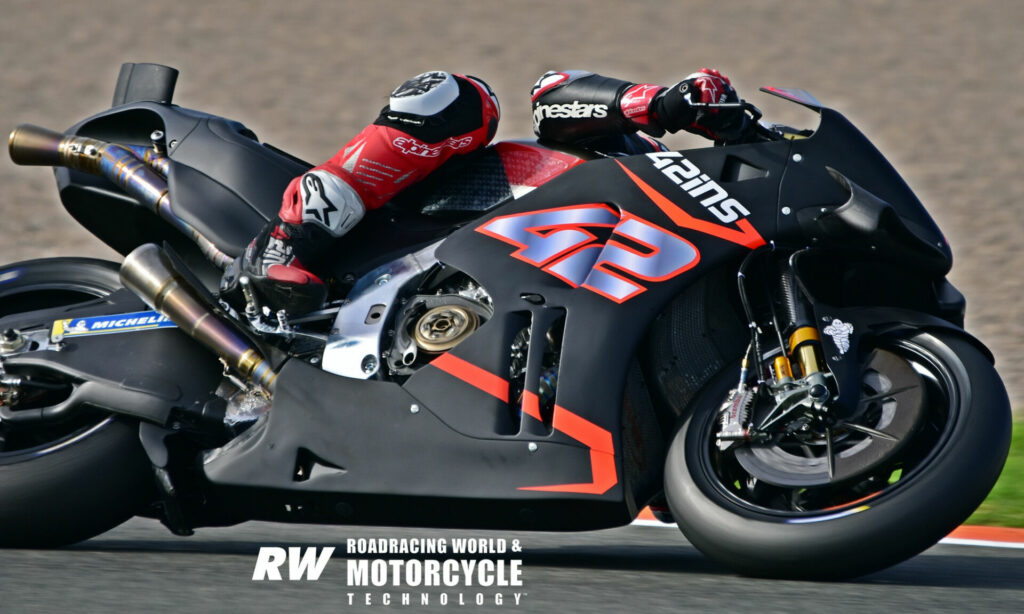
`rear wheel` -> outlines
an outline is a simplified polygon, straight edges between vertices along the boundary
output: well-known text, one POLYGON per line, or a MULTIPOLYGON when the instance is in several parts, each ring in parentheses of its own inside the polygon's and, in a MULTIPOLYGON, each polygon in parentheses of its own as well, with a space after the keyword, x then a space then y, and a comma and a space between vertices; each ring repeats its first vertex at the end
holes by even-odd
MULTIPOLYGON (((139 443, 137 423, 90 408, 83 408, 68 419, 57 422, 0 422, 0 547, 53 547, 81 541, 110 529, 131 517, 147 499, 152 483, 150 465, 139 443)), ((116 264, 90 259, 59 258, 18 263, 0 269, 0 323, 8 316, 35 310, 72 305, 101 298, 121 288, 116 264)), ((54 400, 50 392, 33 401, 24 400, 30 407, 47 405, 54 400)))
POLYGON ((944 331, 884 339, 862 357, 862 387, 859 408, 848 421, 835 424, 827 439, 793 420, 781 435, 760 444, 746 443, 723 450, 716 437, 720 427, 716 411, 735 382, 735 373, 727 372, 702 394, 672 443, 666 463, 666 495, 676 521, 688 539, 708 556, 744 574, 769 577, 824 579, 860 576, 896 563, 927 549, 965 520, 982 501, 998 478, 1010 444, 1010 412, 1005 390, 989 361, 969 341, 944 331))

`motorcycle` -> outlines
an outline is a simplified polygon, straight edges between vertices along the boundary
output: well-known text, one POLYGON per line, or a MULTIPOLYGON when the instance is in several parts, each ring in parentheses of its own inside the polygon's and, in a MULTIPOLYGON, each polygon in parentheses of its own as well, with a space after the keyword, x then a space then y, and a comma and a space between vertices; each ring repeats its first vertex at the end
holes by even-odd
POLYGON ((749 126, 740 139, 707 148, 631 155, 532 141, 502 142, 453 162, 362 221, 331 257, 330 300, 322 310, 303 314, 269 310, 243 277, 243 299, 233 304, 216 294, 218 279, 278 208, 285 185, 310 165, 265 142, 239 122, 171 104, 177 70, 154 64, 124 64, 111 107, 59 133, 23 124, 9 138, 15 163, 53 166, 62 204, 83 226, 126 257, 122 264, 79 258, 32 260, 0 268, 0 546, 53 547, 88 539, 136 515, 157 518, 177 535, 247 521, 552 531, 593 530, 629 524, 648 504, 708 557, 744 575, 789 578, 849 578, 885 568, 927 549, 968 517, 994 485, 1008 452, 1010 431, 1009 403, 986 346, 963 330, 965 299, 944 277, 953 264, 949 246, 923 206, 881 153, 850 122, 803 90, 761 89, 817 113, 817 128, 798 129, 766 122, 753 104, 740 102, 749 126))

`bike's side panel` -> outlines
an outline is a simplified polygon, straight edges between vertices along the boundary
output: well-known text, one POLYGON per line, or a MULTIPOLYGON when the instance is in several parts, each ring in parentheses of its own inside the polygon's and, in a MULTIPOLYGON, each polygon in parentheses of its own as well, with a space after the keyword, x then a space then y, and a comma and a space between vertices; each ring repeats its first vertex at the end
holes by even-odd
MULTIPOLYGON (((487 289, 493 300, 495 315, 472 336, 413 375, 404 385, 337 378, 292 360, 278 379, 274 410, 252 435, 217 452, 205 466, 208 479, 220 486, 255 486, 277 491, 441 498, 456 501, 516 500, 561 509, 536 526, 607 526, 627 521, 635 512, 624 485, 622 407, 627 372, 635 350, 653 317, 673 298, 706 272, 745 255, 774 231, 777 184, 788 144, 775 148, 690 151, 687 159, 741 200, 747 211, 743 222, 723 224, 656 165, 669 159, 645 156, 590 162, 569 171, 542 187, 455 232, 440 248, 439 259, 467 273, 487 289), (482 229, 496 219, 554 210, 556 218, 565 207, 586 206, 598 224, 585 249, 638 257, 637 266, 648 267, 648 256, 671 253, 683 260, 629 279, 642 290, 625 299, 604 293, 599 280, 589 285, 568 283, 564 274, 552 274, 521 258, 511 257, 516 248, 482 229), (537 354, 529 356, 523 395, 514 398, 510 370, 513 339, 525 326, 533 330, 531 352, 545 352, 544 333, 560 318, 565 318, 557 374, 557 391, 549 409, 543 408, 537 354), (571 502, 612 503, 616 513, 585 520, 555 516, 572 508, 571 502), (319 460, 321 478, 295 479, 303 458, 319 460), (728 176, 742 163, 760 170, 755 177, 728 176), (660 249, 642 241, 668 241, 660 249)), ((627 279, 628 273, 611 261, 600 268, 614 279, 627 279)))
MULTIPOLYGON (((42 348, 8 356, 4 361, 4 371, 10 375, 45 375, 76 383, 93 382, 92 391, 86 398, 108 409, 164 425, 174 408, 179 408, 198 415, 219 383, 221 370, 217 359, 185 334, 174 328, 64 337, 59 349, 42 348), (134 398, 139 402, 119 406, 116 401, 134 398)), ((119 291, 100 301, 13 315, 0 319, 0 327, 26 331, 37 329, 50 330, 55 321, 132 313, 147 310, 146 305, 128 291, 119 291)))
MULTIPOLYGON (((171 164, 168 180, 175 213, 212 240, 223 250, 232 255, 240 254, 249 241, 278 210, 281 195, 289 181, 306 170, 308 165, 257 141, 255 135, 240 123, 200 112, 152 102, 136 102, 106 110, 71 127, 67 132, 131 145, 150 146, 150 135, 155 129, 164 132, 171 164)), ((142 243, 176 238, 150 212, 133 209, 134 201, 126 198, 104 180, 73 170, 58 168, 56 174, 62 201, 69 212, 89 230, 121 253, 127 253, 142 243)), ((184 252, 189 244, 174 240, 175 247, 184 252)))
MULTIPOLYGON (((621 410, 628 363, 651 320, 673 298, 706 272, 742 257, 774 234, 777 186, 786 162, 787 142, 774 147, 715 149, 686 152, 686 160, 716 182, 750 213, 739 222, 722 224, 699 199, 689 195, 665 169, 680 163, 678 158, 646 156, 591 162, 571 171, 525 197, 455 233, 438 251, 439 259, 469 274, 492 294, 496 315, 518 313, 537 319, 543 312, 565 312, 565 324, 553 411, 546 415, 535 408, 540 383, 532 372, 527 375, 524 397, 505 399, 492 395, 471 407, 448 405, 439 410, 456 430, 466 422, 456 416, 464 411, 500 415, 512 408, 522 413, 522 438, 576 442, 593 456, 590 479, 582 483, 551 464, 546 492, 590 490, 592 494, 621 498, 622 464, 621 410), (618 246, 642 255, 669 254, 668 243, 692 246, 690 253, 681 248, 676 255, 693 261, 672 263, 664 280, 653 274, 631 274, 622 266, 607 264, 593 268, 627 280, 640 290, 626 298, 602 292, 597 276, 579 285, 567 280, 556 258, 535 257, 501 237, 501 225, 491 225, 492 220, 541 211, 552 227, 526 231, 550 237, 558 230, 592 231, 597 239, 576 249, 601 252, 598 263, 611 261, 618 246), (644 236, 619 233, 624 221, 642 220, 646 227, 672 235, 660 251, 644 243, 644 236), (593 217, 594 226, 578 223, 579 217, 566 217, 566 226, 558 226, 559 215, 597 205, 610 207, 608 218, 593 217), (541 421, 551 434, 538 439, 530 425, 541 421), (620 224, 600 235, 599 223, 616 223, 620 224), (614 456, 614 466, 604 464, 603 452, 614 456)), ((509 380, 511 337, 508 330, 486 326, 449 354, 484 371, 483 379, 509 380)), ((479 386, 472 377, 432 365, 415 374, 406 385, 413 394, 442 403, 444 391, 456 386, 479 386)))
POLYGON ((240 438, 206 456, 204 474, 218 487, 242 487, 305 509, 297 516, 288 517, 280 511, 266 510, 261 517, 319 522, 365 522, 375 524, 413 524, 421 526, 467 526, 581 530, 619 525, 630 521, 630 515, 612 498, 599 505, 591 495, 567 493, 555 496, 519 489, 523 485, 544 484, 555 474, 571 475, 576 480, 588 480, 590 468, 589 454, 577 446, 551 442, 532 452, 526 441, 513 439, 499 440, 466 437, 451 428, 420 400, 394 384, 337 377, 295 359, 286 364, 278 378, 273 410, 240 438))

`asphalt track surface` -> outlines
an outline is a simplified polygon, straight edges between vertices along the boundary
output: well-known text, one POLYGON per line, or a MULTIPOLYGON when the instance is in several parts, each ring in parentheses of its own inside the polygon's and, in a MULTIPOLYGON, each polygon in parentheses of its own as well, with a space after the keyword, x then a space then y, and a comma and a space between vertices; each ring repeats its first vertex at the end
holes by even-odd
POLYGON ((854 581, 833 584, 741 578, 709 561, 671 527, 637 526, 587 533, 503 533, 413 530, 366 527, 320 527, 249 523, 225 529, 205 529, 188 538, 173 536, 154 521, 134 520, 113 531, 73 547, 54 551, 0 551, 0 610, 7 612, 348 612, 401 610, 411 612, 744 612, 763 614, 775 612, 1020 612, 1024 601, 1024 549, 939 545, 902 564, 854 581), (497 589, 351 588, 347 586, 345 545, 348 538, 367 538, 474 537, 520 539, 522 552, 491 557, 500 560, 522 559, 523 587, 497 589), (337 548, 317 581, 252 581, 260 546, 337 548), (401 592, 412 592, 412 605, 400 606, 401 592), (421 608, 418 601, 422 592, 430 592, 430 606, 421 608), (441 592, 449 593, 448 606, 439 605, 441 592), (503 592, 503 606, 495 606, 494 594, 503 592), (483 607, 474 604, 478 592, 485 595, 483 607), (522 592, 520 605, 514 605, 512 592, 522 592), (382 604, 386 591, 391 594, 391 608, 382 604), (466 605, 457 605, 460 593, 466 605))

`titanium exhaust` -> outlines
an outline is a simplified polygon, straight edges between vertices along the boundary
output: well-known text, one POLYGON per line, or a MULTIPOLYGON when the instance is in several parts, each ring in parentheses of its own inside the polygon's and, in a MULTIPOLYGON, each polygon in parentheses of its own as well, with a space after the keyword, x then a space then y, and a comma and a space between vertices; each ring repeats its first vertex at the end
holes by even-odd
POLYGON ((166 174, 170 162, 158 149, 133 146, 123 146, 87 137, 63 134, 31 124, 21 124, 12 131, 9 138, 9 151, 12 161, 20 165, 43 166, 61 166, 104 177, 194 241, 205 256, 221 269, 226 269, 234 260, 191 225, 176 215, 172 208, 166 179, 160 173, 166 174))
POLYGON ((265 359, 233 325, 219 318, 204 304, 190 284, 175 272, 165 252, 155 244, 145 244, 132 251, 125 259, 120 269, 120 279, 123 284, 152 307, 170 319, 186 333, 214 352, 245 379, 272 392, 277 376, 265 359))

